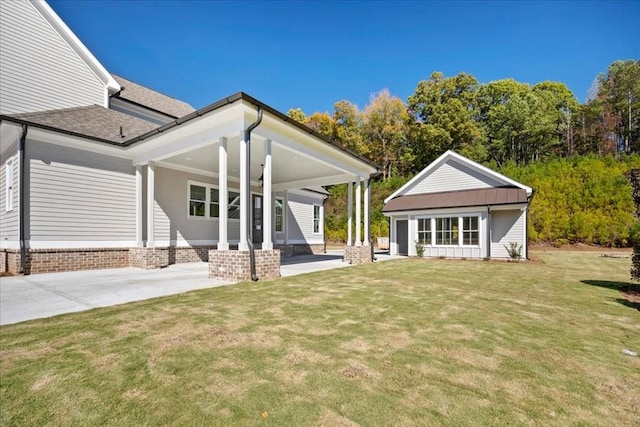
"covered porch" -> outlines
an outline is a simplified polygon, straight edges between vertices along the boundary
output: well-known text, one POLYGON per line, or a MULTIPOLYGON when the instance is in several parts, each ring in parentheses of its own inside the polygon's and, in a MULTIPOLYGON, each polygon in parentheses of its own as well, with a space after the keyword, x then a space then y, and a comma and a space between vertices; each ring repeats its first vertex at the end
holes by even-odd
POLYGON ((322 186, 349 182, 349 226, 344 257, 350 263, 371 262, 369 231, 370 179, 378 168, 368 160, 344 149, 334 142, 246 94, 239 93, 202 109, 133 140, 129 148, 136 171, 136 247, 131 249, 132 266, 144 268, 159 268, 175 262, 185 261, 175 254, 190 253, 201 260, 208 260, 210 277, 234 281, 279 277, 281 253, 316 253, 324 250, 324 200, 327 195, 322 186))

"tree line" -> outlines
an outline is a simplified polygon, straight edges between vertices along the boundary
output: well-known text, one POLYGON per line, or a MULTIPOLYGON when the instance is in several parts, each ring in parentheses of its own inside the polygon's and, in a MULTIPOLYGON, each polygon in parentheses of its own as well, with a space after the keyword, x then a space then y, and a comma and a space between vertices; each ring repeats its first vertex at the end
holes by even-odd
POLYGON ((336 102, 332 113, 319 111, 307 116, 300 108, 288 110, 288 115, 321 133, 340 142, 346 147, 371 159, 381 166, 384 178, 411 175, 421 170, 445 151, 451 149, 475 161, 500 168, 509 161, 521 166, 547 158, 589 154, 604 155, 636 152, 640 150, 640 59, 613 62, 605 72, 597 76, 591 89, 587 101, 581 104, 565 83, 546 81, 532 85, 511 79, 504 79, 481 84, 470 74, 463 72, 451 77, 435 71, 427 80, 421 81, 406 102, 384 90, 371 96, 369 104, 362 109, 346 99, 336 102))

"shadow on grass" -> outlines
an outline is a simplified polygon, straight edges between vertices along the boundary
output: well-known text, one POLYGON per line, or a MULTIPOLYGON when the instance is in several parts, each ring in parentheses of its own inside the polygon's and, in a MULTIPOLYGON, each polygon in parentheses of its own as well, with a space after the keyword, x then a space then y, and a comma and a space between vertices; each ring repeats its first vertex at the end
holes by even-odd
POLYGON ((600 280, 582 280, 581 283, 593 286, 616 290, 620 292, 624 295, 624 298, 616 298, 615 301, 625 306, 636 309, 640 311, 640 285, 627 282, 600 280))

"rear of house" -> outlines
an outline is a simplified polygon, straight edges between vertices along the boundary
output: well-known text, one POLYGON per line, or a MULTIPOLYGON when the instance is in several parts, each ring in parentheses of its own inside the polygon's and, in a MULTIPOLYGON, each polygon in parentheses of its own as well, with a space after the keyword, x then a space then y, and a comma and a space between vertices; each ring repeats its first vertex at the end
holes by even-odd
POLYGON ((527 213, 529 201, 533 193, 531 188, 476 163, 452 151, 448 151, 385 200, 384 214, 390 218, 391 225, 390 248, 391 254, 415 256, 421 248, 425 257, 469 258, 489 258, 504 259, 509 258, 508 248, 513 244, 520 248, 522 257, 527 257, 527 213))

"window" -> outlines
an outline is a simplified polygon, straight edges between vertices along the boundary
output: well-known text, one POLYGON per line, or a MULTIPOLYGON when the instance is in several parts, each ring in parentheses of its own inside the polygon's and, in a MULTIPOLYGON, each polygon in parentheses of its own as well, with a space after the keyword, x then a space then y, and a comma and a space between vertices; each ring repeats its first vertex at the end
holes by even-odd
MULTIPOLYGON (((220 214, 220 194, 217 188, 203 184, 195 184, 189 183, 189 216, 196 218, 219 218, 220 214)), ((228 219, 239 219, 240 215, 240 194, 229 190, 228 207, 228 219)))
POLYGON ((463 217, 463 245, 479 245, 479 225, 478 217, 463 217))
POLYGON ((189 208, 189 215, 195 217, 205 217, 206 215, 205 209, 206 205, 206 188, 201 186, 194 185, 190 185, 189 208))
POLYGON ((315 205, 313 207, 313 233, 318 234, 320 233, 320 224, 321 220, 320 216, 321 214, 320 210, 321 206, 315 205))
POLYGON ((13 210, 13 160, 8 160, 5 165, 5 208, 7 212, 13 210))
POLYGON ((436 218, 436 245, 458 245, 458 217, 445 217, 443 218, 436 218))
POLYGON ((423 218, 418 220, 418 242, 421 244, 431 245, 432 243, 431 222, 431 218, 423 218))
POLYGON ((284 230, 284 200, 281 198, 275 198, 275 233, 282 233, 284 230))

